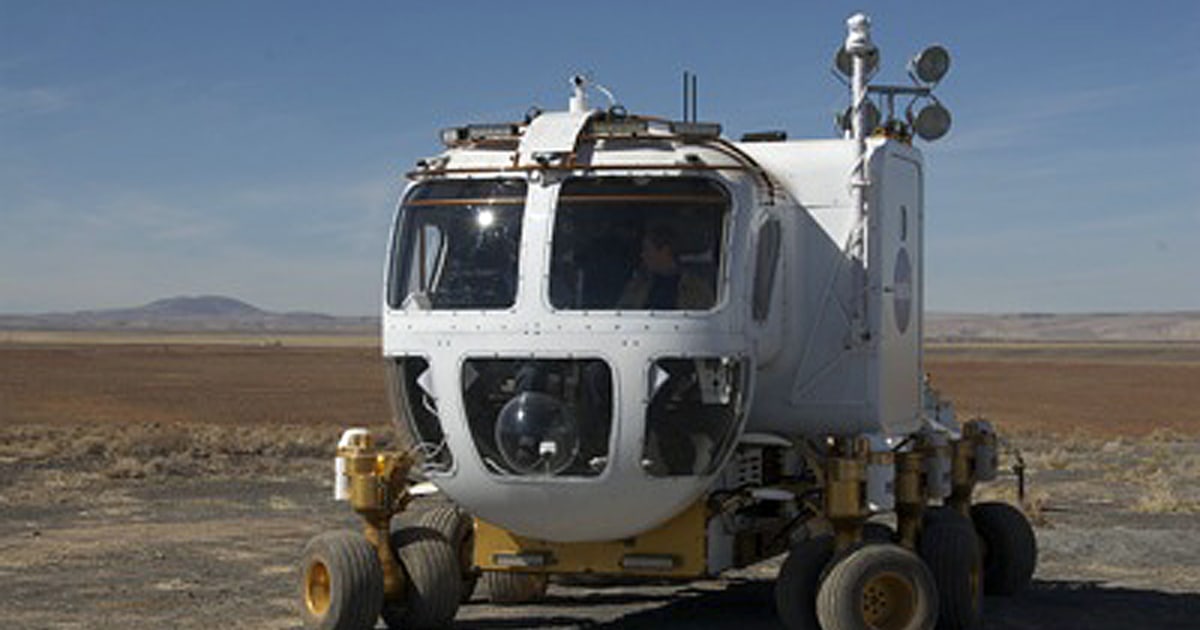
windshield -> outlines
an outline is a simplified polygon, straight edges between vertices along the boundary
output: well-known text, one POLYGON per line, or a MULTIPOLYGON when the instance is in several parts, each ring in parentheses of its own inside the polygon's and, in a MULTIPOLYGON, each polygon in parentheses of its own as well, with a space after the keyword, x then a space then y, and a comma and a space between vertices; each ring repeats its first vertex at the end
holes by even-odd
POLYGON ((554 224, 550 296, 553 308, 571 310, 709 310, 716 306, 723 252, 724 230, 731 203, 722 186, 707 178, 650 178, 612 177, 608 178, 576 178, 566 181, 561 188, 554 224))
POLYGON ((455 180, 424 183, 412 190, 402 205, 400 225, 393 248, 389 302, 391 308, 454 309, 495 309, 511 307, 515 302, 521 224, 527 184, 522 180, 500 180, 455 180))

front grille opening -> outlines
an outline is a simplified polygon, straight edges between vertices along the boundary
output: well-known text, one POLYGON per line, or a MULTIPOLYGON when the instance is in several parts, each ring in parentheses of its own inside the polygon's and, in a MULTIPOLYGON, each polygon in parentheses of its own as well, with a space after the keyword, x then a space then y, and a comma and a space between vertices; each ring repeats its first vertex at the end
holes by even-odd
POLYGON ((491 473, 503 476, 536 477, 596 477, 608 467, 613 410, 611 370, 605 362, 597 359, 543 360, 521 359, 473 359, 465 362, 462 374, 462 390, 471 436, 480 456, 491 473))
POLYGON ((432 382, 432 374, 428 361, 421 357, 401 357, 388 362, 392 404, 397 427, 401 435, 401 442, 404 447, 418 452, 424 472, 447 472, 452 468, 453 458, 440 422, 432 382))
POLYGON ((654 362, 649 375, 650 402, 646 412, 646 431, 644 437, 642 467, 650 475, 656 477, 687 476, 703 476, 715 473, 733 445, 744 414, 745 369, 742 361, 729 358, 664 358, 654 362))

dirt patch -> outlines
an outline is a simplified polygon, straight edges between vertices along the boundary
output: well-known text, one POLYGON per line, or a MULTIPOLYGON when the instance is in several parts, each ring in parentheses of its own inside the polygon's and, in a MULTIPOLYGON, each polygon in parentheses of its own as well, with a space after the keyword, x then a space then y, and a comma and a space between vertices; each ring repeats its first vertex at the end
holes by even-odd
MULTIPOLYGON (((87 464, 5 457, 3 469, 9 483, 0 490, 0 577, 9 595, 0 602, 0 616, 9 628, 275 628, 297 628, 294 563, 304 542, 320 530, 358 527, 354 515, 331 499, 330 461, 324 457, 280 455, 278 451, 228 460, 194 475, 149 466, 162 452, 139 454, 123 454, 143 464, 137 477, 112 476, 87 464)), ((1014 599, 989 598, 986 628, 1188 628, 1200 612, 1200 531, 1194 527, 1200 510, 1200 467, 1186 457, 1200 450, 1197 440, 1074 440, 1066 444, 1021 437, 1017 442, 1030 465, 1030 493, 1039 503, 1038 537, 1042 555, 1033 591, 1014 599), (1144 505, 1159 492, 1168 492, 1173 500, 1144 505)), ((717 579, 692 583, 608 587, 553 585, 548 600, 537 605, 493 607, 481 594, 459 612, 458 628, 777 628, 771 602, 772 582, 780 557, 717 579)), ((981 499, 1016 500, 1011 477, 981 489, 981 499)), ((276 437, 283 446, 292 438, 281 429, 276 437)))

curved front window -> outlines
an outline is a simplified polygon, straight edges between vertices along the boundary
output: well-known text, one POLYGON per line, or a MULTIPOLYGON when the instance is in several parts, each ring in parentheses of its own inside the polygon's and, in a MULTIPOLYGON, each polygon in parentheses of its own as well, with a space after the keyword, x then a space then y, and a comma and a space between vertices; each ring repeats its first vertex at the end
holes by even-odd
POLYGON ((463 400, 472 439, 487 469, 496 475, 524 477, 597 477, 608 465, 610 436, 612 431, 613 401, 611 370, 604 361, 596 359, 489 359, 469 359, 464 363, 462 377, 463 400))
POLYGON ((680 476, 703 476, 715 473, 733 445, 744 414, 745 371, 743 361, 730 358, 664 358, 653 362, 649 376, 650 401, 647 405, 642 466, 649 475, 657 477, 680 476))
POLYGON ((589 177, 569 179, 561 186, 555 218, 551 258, 550 303, 559 310, 710 310, 717 305, 730 201, 725 189, 712 179, 697 177, 589 177))
POLYGON ((415 187, 406 197, 401 208, 401 217, 393 246, 388 302, 392 308, 445 309, 500 309, 514 306, 517 287, 519 246, 526 189, 525 180, 501 179, 497 180, 451 180, 427 182, 415 187))
POLYGON ((448 447, 432 391, 432 375, 428 361, 421 357, 408 356, 392 359, 387 362, 389 393, 403 449, 417 452, 420 456, 420 464, 426 472, 445 472, 451 469, 453 462, 452 455, 448 447))

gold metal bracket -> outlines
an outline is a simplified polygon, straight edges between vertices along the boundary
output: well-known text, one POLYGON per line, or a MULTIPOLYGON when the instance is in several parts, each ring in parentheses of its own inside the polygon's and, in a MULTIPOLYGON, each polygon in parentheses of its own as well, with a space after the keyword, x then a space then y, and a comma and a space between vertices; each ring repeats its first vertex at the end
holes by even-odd
POLYGON ((393 516, 406 508, 412 498, 408 491, 407 475, 415 460, 405 453, 379 452, 371 435, 364 433, 350 437, 349 444, 339 447, 337 456, 344 462, 344 470, 348 478, 351 508, 364 520, 364 536, 375 546, 383 570, 385 599, 397 600, 402 598, 406 587, 404 573, 390 545, 390 523, 393 516))

